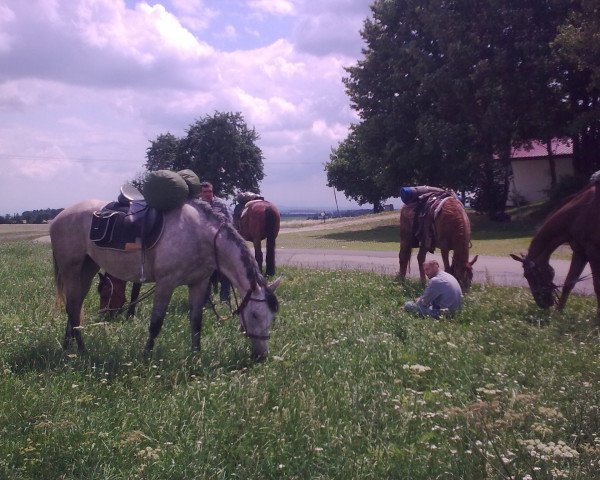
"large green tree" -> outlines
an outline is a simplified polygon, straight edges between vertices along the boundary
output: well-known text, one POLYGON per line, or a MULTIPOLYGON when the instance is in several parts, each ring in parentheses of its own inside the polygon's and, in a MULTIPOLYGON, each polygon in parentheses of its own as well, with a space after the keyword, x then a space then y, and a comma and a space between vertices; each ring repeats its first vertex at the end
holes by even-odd
POLYGON ((594 171, 600 168, 600 8, 597 0, 578 0, 572 2, 567 19, 561 26, 553 45, 559 66, 557 78, 568 112, 567 127, 569 135, 573 139, 574 155, 574 166, 577 173, 586 177, 594 171))
MULTIPOLYGON (((592 0, 376 0, 372 6, 372 18, 367 19, 361 33, 365 41, 364 57, 347 70, 346 91, 366 130, 377 133, 379 141, 366 148, 358 148, 361 166, 369 165, 362 152, 368 151, 368 157, 384 165, 374 169, 374 182, 389 192, 404 184, 423 183, 484 191, 486 182, 500 183, 492 200, 485 208, 491 213, 504 206, 508 188, 511 149, 535 139, 547 142, 554 137, 564 137, 575 131, 581 136, 593 126, 594 118, 575 111, 574 105, 588 113, 594 104, 593 94, 582 100, 581 85, 590 86, 592 75, 582 83, 573 83, 572 74, 575 53, 558 58, 552 45, 560 29, 570 17, 572 22, 580 21, 570 7, 592 0), (385 185, 381 184, 381 171, 386 171, 385 185)), ((592 31, 594 22, 586 22, 592 31)))
POLYGON ((183 138, 178 138, 169 133, 159 135, 151 144, 147 151, 147 161, 145 165, 147 171, 163 169, 179 170, 190 169, 196 173, 201 180, 211 182, 219 196, 230 197, 238 190, 248 190, 260 193, 259 183, 264 178, 262 150, 254 143, 260 138, 255 129, 248 127, 241 113, 215 112, 215 115, 207 115, 191 125, 183 138))
POLYGON ((381 177, 376 175, 377 162, 371 162, 365 148, 368 142, 359 140, 361 128, 365 125, 352 126, 351 134, 331 152, 329 162, 324 166, 327 173, 328 185, 344 192, 347 198, 353 199, 360 205, 371 203, 375 214, 383 210, 383 201, 394 194, 385 193, 385 187, 381 177))

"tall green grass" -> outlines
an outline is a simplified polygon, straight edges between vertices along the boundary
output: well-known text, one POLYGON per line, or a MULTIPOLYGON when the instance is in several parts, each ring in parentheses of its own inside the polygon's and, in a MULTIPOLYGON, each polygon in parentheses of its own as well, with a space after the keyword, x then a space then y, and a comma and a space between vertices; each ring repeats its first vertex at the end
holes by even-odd
POLYGON ((600 338, 591 323, 596 306, 592 298, 573 297, 563 315, 537 310, 527 290, 476 285, 466 298, 464 309, 452 320, 436 321, 413 317, 403 312, 403 302, 420 294, 420 286, 372 273, 326 272, 286 268, 278 294, 282 307, 272 330, 270 359, 261 364, 251 364, 247 340, 239 334, 235 321, 221 322, 206 312, 201 354, 191 355, 185 289, 177 289, 154 353, 149 359, 141 356, 151 305, 143 302, 135 319, 99 323, 97 296, 91 292, 86 302, 85 355, 60 349, 66 319, 62 310, 55 308, 49 246, 22 242, 0 243, 0 478, 17 479, 320 478, 484 479, 600 479, 600 338))

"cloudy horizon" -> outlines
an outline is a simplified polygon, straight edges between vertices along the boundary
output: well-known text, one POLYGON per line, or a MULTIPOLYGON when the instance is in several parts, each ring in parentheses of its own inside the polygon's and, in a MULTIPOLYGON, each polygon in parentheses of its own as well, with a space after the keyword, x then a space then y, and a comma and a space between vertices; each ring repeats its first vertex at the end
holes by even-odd
MULTIPOLYGON (((261 138, 257 143, 263 152, 265 178, 261 184, 262 194, 277 204, 289 207, 335 207, 333 189, 327 187, 323 165, 329 158, 329 154, 347 134, 349 125, 358 121, 343 88, 344 68, 355 64, 361 58, 362 40, 359 32, 370 13, 371 0, 326 0, 318 3, 307 0, 149 0, 145 1, 119 0, 0 0, 0 164, 4 170, 0 180, 0 214, 13 214, 28 210, 63 207, 87 198, 114 199, 121 184, 136 177, 143 169, 146 149, 158 135, 169 132, 179 137, 197 120, 216 111, 241 113, 249 127, 254 127, 261 138)), ((339 191, 336 196, 341 209, 358 207, 339 191)))

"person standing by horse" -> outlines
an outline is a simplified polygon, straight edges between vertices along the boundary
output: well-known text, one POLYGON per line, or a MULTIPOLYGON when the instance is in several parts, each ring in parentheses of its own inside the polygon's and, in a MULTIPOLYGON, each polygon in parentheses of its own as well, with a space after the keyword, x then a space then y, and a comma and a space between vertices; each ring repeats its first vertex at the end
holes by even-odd
POLYGON ((439 318, 443 313, 447 312, 451 315, 455 313, 462 305, 462 290, 456 278, 451 274, 440 269, 437 261, 433 260, 423 263, 425 273, 429 281, 422 295, 414 301, 409 301, 405 303, 404 307, 407 312, 412 313, 417 313, 423 316, 429 316, 435 318, 439 318))
MULTIPOLYGON (((233 223, 232 215, 224 200, 214 195, 214 190, 213 185, 209 182, 205 181, 200 184, 201 188, 199 198, 203 201, 207 202, 212 208, 216 212, 224 216, 227 222, 231 224, 233 223)), ((215 275, 219 277, 220 285, 219 298, 222 303, 230 303, 230 296, 231 284, 228 278, 219 272, 215 272, 215 275)))

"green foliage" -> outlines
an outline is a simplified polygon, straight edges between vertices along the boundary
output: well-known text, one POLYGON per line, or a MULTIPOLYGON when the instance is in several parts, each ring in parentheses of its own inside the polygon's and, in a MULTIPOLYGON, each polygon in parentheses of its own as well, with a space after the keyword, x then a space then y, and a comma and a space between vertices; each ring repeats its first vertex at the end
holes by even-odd
POLYGON ((21 214, 8 215, 4 216, 0 216, 0 224, 10 224, 23 223, 23 221, 28 224, 41 224, 54 218, 63 209, 52 209, 48 208, 41 210, 25 211, 21 214))
POLYGON ((596 312, 593 298, 573 297, 563 315, 538 311, 528 290, 475 285, 462 310, 453 320, 437 321, 409 316, 402 308, 404 302, 418 295, 422 287, 412 282, 397 284, 392 278, 371 273, 309 271, 287 268, 279 291, 281 309, 272 332, 270 360, 254 366, 248 359, 249 349, 235 322, 222 323, 206 312, 201 354, 190 356, 185 289, 176 289, 156 351, 149 359, 141 355, 151 305, 143 302, 135 319, 99 324, 95 316, 97 297, 92 293, 86 301, 87 321, 84 330, 88 352, 82 355, 60 349, 66 315, 53 307, 52 270, 48 246, 20 242, 0 245, 2 289, 0 293, 0 437, 0 478, 162 479, 167 478, 330 478, 359 479, 404 478, 429 480, 433 478, 488 479, 522 478, 583 480, 597 478, 600 456, 600 352, 597 335, 590 322, 596 312))
POLYGON ((366 147, 367 143, 359 139, 361 130, 360 126, 352 128, 349 137, 338 145, 337 149, 331 151, 329 162, 324 165, 327 173, 328 185, 344 192, 347 198, 353 199, 360 205, 367 203, 373 204, 375 214, 383 210, 382 202, 396 193, 386 189, 385 176, 376 171, 378 163, 370 160, 366 147))
MULTIPOLYGON (((215 112, 213 116, 207 115, 190 126, 185 137, 179 139, 170 133, 159 135, 147 150, 146 170, 151 171, 166 169, 175 171, 190 169, 203 181, 211 182, 219 196, 226 197, 233 196, 236 191, 241 190, 260 192, 259 183, 264 177, 262 152, 255 142, 259 139, 258 133, 247 126, 241 113, 233 113, 215 112)), ((136 181, 143 184, 143 176, 136 181)))
POLYGON ((597 2, 589 0, 558 0, 539 2, 488 0, 477 2, 449 2, 442 0, 412 0, 397 2, 378 0, 372 6, 372 18, 367 19, 361 32, 366 44, 363 58, 347 70, 349 75, 344 81, 352 106, 359 114, 361 121, 350 134, 361 131, 356 155, 346 157, 359 164, 358 171, 389 195, 403 185, 420 184, 447 186, 460 190, 486 189, 489 170, 504 169, 494 180, 498 186, 489 199, 480 201, 480 206, 492 216, 503 210, 508 193, 508 158, 512 147, 531 140, 568 136, 574 139, 575 171, 588 175, 598 169, 600 141, 600 90, 597 85, 597 47, 586 48, 599 33, 597 2))
POLYGON ((564 176, 559 179, 556 185, 548 190, 547 193, 549 201, 553 204, 562 203, 570 196, 576 193, 580 190, 587 184, 589 180, 587 177, 575 175, 571 175, 567 176, 564 176))

